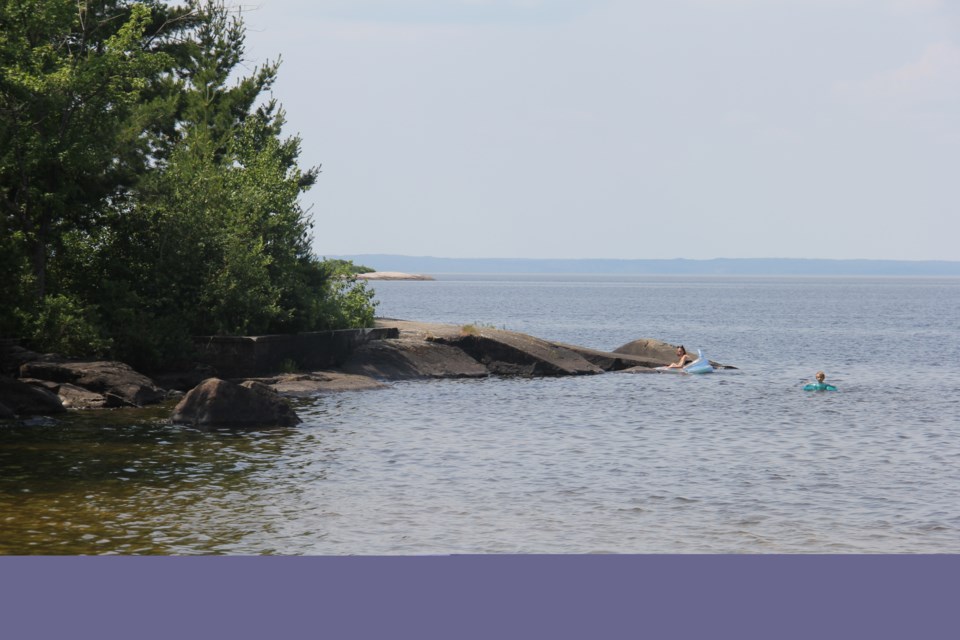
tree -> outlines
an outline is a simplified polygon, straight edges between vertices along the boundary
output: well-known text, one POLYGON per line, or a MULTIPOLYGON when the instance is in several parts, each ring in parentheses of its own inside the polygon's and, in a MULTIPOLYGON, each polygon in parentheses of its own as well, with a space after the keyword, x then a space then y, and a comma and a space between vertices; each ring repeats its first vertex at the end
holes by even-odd
POLYGON ((131 181, 123 150, 127 123, 149 78, 165 64, 164 54, 147 51, 141 46, 151 13, 142 3, 124 7, 108 2, 72 3, 53 0, 30 2, 10 0, 0 6, 0 236, 17 245, 12 267, 22 267, 25 258, 30 271, 18 274, 20 286, 26 279, 32 286, 34 300, 41 301, 47 292, 47 262, 64 233, 93 226, 99 218, 99 205, 131 181))
POLYGON ((187 357, 192 334, 296 331, 371 325, 374 303, 371 292, 342 270, 319 260, 310 252, 311 221, 298 200, 316 181, 318 168, 299 168, 300 138, 283 136, 284 113, 269 95, 280 63, 268 63, 247 76, 237 73, 245 51, 243 21, 220 0, 193 1, 175 9, 153 0, 140 3, 105 0, 86 2, 0 0, 0 268, 14 277, 0 279, 0 295, 13 303, 0 309, 0 332, 20 332, 41 347, 74 352, 103 350, 147 368, 187 357))
POLYGON ((89 295, 98 299, 111 335, 122 336, 134 316, 140 326, 149 325, 152 343, 144 343, 144 331, 118 340, 123 356, 130 361, 164 359, 163 354, 182 354, 190 335, 285 332, 372 325, 374 304, 371 292, 350 274, 316 259, 310 248, 312 223, 298 200, 316 181, 318 168, 299 168, 300 137, 283 137, 284 113, 272 98, 258 104, 274 81, 279 66, 272 62, 227 86, 242 58, 244 32, 241 21, 220 2, 210 1, 197 8, 194 16, 198 24, 194 39, 180 46, 182 71, 166 83, 177 92, 177 124, 162 146, 154 167, 112 217, 112 225, 95 242, 105 257, 95 269, 75 270, 99 273, 95 282, 87 282, 89 295))

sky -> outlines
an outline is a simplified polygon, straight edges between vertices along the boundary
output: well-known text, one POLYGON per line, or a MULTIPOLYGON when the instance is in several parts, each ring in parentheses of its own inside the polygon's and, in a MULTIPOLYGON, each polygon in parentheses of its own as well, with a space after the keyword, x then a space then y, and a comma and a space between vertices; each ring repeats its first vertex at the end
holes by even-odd
POLYGON ((302 137, 302 165, 322 167, 319 181, 301 200, 315 220, 314 248, 319 256, 380 253, 438 257, 663 259, 782 258, 960 260, 960 0, 258 0, 242 7, 247 30, 247 69, 279 57, 282 62, 273 94, 287 112, 286 134, 302 137))

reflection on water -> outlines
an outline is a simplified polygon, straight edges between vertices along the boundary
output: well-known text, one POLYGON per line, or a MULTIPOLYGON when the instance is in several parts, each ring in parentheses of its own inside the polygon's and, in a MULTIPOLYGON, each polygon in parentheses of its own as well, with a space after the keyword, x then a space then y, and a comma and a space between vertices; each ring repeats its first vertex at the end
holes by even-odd
POLYGON ((171 425, 158 418, 144 422, 142 414, 129 411, 75 413, 55 426, 21 426, 0 428, 0 553, 14 554, 159 553, 217 553, 231 550, 247 533, 230 513, 236 506, 242 506, 243 519, 256 519, 258 510, 268 511, 271 507, 264 494, 250 491, 259 472, 277 473, 276 464, 287 430, 258 432, 200 431, 171 425))
POLYGON ((749 371, 698 377, 615 374, 583 378, 409 382, 386 390, 317 397, 298 407, 305 421, 300 427, 256 432, 199 431, 154 421, 132 422, 131 414, 111 413, 111 425, 97 426, 101 414, 78 414, 59 426, 3 428, 0 437, 0 552, 11 554, 266 554, 582 553, 953 552, 960 550, 960 519, 955 499, 960 482, 955 422, 936 415, 946 405, 934 406, 922 422, 910 425, 865 411, 870 391, 804 395, 791 387, 771 388, 749 371))

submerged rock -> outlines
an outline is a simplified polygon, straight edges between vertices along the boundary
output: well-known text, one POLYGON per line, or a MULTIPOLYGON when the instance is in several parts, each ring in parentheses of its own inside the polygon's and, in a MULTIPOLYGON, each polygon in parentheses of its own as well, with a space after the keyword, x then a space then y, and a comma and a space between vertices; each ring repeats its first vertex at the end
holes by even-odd
POLYGON ((300 423, 299 418, 289 404, 267 385, 254 381, 249 381, 238 384, 216 378, 211 378, 203 382, 185 395, 175 408, 171 419, 174 423, 198 426, 290 426, 300 423))

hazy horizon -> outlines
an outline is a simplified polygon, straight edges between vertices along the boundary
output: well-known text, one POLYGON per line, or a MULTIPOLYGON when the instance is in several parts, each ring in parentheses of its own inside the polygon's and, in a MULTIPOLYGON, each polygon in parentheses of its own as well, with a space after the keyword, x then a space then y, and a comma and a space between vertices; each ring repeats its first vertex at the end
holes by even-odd
POLYGON ((379 271, 428 274, 451 273, 481 274, 486 273, 509 274, 533 273, 544 274, 591 274, 758 275, 872 275, 960 276, 960 261, 912 261, 898 260, 782 258, 636 259, 585 258, 571 259, 523 258, 465 258, 387 254, 340 254, 326 257, 348 260, 379 271))
POLYGON ((303 165, 323 165, 318 184, 302 199, 316 219, 314 248, 318 254, 394 254, 589 259, 694 259, 805 256, 816 259, 960 260, 960 222, 954 165, 960 146, 960 3, 932 0, 679 0, 669 3, 615 0, 266 0, 243 14, 247 25, 249 67, 283 56, 274 93, 288 114, 287 133, 303 136, 303 165))

